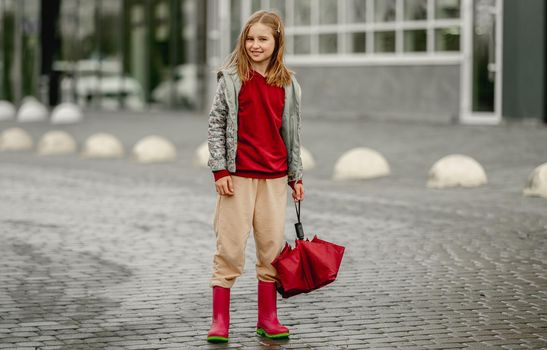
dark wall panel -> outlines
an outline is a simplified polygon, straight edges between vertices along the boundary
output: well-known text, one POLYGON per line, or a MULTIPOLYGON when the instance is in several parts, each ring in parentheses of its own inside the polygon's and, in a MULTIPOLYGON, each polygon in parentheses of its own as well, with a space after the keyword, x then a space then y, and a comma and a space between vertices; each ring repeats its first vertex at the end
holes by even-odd
POLYGON ((545 69, 546 53, 545 49, 546 43, 545 31, 546 25, 546 10, 545 0, 504 0, 503 33, 503 115, 508 118, 515 119, 534 118, 543 119, 545 111, 545 94, 546 74, 545 69))

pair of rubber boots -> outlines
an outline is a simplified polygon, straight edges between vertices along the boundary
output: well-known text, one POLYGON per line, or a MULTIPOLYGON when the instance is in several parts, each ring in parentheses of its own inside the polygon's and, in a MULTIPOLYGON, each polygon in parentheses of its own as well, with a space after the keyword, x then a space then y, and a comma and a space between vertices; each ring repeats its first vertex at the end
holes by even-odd
MULTIPOLYGON (((280 324, 277 317, 277 309, 276 302, 277 298, 275 284, 274 282, 270 282, 258 281, 258 320, 256 333, 264 337, 271 339, 281 339, 289 337, 289 330, 280 324)), ((211 328, 208 333, 207 341, 214 343, 220 343, 227 342, 229 338, 229 316, 230 294, 230 289, 216 286, 213 289, 213 318, 211 328)))

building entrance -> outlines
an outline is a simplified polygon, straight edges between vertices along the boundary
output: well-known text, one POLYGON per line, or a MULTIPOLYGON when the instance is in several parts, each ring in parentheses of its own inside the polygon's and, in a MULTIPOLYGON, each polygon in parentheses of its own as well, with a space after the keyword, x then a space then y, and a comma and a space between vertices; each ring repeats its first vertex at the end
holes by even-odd
POLYGON ((467 0, 464 2, 465 10, 466 32, 464 36, 464 59, 462 73, 462 123, 496 124, 501 121, 501 83, 502 63, 501 38, 502 0, 467 0))

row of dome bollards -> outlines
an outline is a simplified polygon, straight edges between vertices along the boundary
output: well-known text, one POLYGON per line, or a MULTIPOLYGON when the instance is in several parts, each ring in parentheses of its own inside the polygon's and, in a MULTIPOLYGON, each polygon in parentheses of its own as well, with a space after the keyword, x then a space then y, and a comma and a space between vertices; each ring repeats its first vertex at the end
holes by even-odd
MULTIPOLYGON (((436 161, 428 172, 427 187, 438 189, 454 187, 477 187, 488 183, 486 172, 481 164, 471 157, 459 154, 450 154, 436 161)), ((359 147, 350 150, 341 155, 334 166, 333 177, 334 181, 363 180, 387 176, 391 173, 389 164, 383 155, 377 151, 369 148, 359 147)), ((165 138, 157 135, 149 135, 140 140, 133 146, 131 154, 134 160, 141 163, 171 162, 176 160, 177 154, 174 144, 165 138)), ((94 159, 111 159, 122 158, 126 155, 123 145, 115 136, 108 133, 98 133, 86 138, 80 154, 83 158, 94 159)), ((17 112, 12 104, 6 101, 0 101, 0 120, 16 120, 22 122, 42 121, 48 119, 47 108, 34 98, 27 96, 17 112)), ((36 152, 40 155, 55 155, 72 154, 77 152, 77 142, 69 133, 59 130, 53 130, 43 134, 36 147, 36 152)), ((28 151, 34 148, 32 137, 22 128, 15 127, 3 131, 0 135, 0 151, 28 151)), ((533 170, 523 191, 525 196, 538 196, 547 198, 547 162, 538 166, 533 170)), ((70 103, 62 103, 53 109, 50 119, 51 124, 68 124, 83 121, 83 113, 77 105, 70 103)), ((195 152, 193 166, 206 167, 209 155, 207 143, 202 143, 195 152)), ((312 170, 315 166, 314 158, 307 148, 301 147, 301 154, 304 170, 312 170)))

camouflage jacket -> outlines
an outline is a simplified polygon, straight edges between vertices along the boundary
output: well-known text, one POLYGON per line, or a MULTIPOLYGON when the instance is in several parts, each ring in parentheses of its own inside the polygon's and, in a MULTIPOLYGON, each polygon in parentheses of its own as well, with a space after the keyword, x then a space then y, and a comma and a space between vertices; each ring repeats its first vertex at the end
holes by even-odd
MULTIPOLYGON (((236 170, 236 160, 238 129, 238 97, 242 84, 235 69, 221 70, 217 75, 218 85, 209 116, 208 137, 209 159, 208 164, 212 171, 227 170, 233 174, 236 170)), ((284 87, 285 93, 285 100, 282 121, 281 134, 287 149, 288 181, 297 181, 302 179, 302 163, 300 153, 301 115, 300 108, 301 92, 299 84, 293 76, 291 84, 284 87)))

